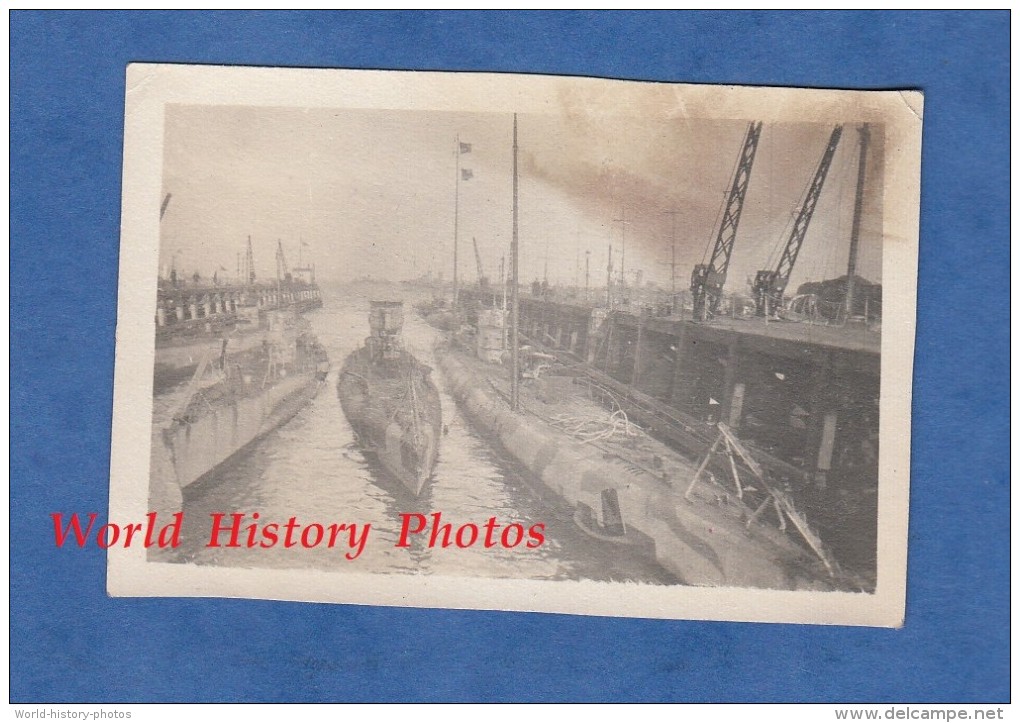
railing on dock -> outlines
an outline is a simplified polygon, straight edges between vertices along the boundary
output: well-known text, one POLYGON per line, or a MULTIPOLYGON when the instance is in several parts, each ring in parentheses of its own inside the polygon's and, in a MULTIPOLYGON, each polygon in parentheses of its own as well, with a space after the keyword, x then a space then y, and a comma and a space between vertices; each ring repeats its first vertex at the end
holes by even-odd
MULTIPOLYGON (((579 366, 592 386, 603 391, 630 416, 648 428, 650 432, 664 437, 695 457, 703 456, 714 442, 717 432, 714 426, 710 426, 672 407, 629 386, 586 364, 579 366)), ((806 481, 806 472, 763 451, 755 449, 753 454, 767 470, 775 476, 793 481, 806 481)))

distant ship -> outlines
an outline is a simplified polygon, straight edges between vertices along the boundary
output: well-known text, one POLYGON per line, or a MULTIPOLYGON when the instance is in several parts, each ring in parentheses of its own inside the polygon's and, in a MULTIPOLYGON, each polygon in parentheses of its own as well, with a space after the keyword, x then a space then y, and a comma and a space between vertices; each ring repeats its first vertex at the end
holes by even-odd
POLYGON ((370 335, 363 346, 347 356, 339 375, 337 390, 341 405, 362 447, 377 458, 381 466, 415 496, 421 494, 431 476, 437 457, 442 426, 441 407, 438 391, 430 377, 431 369, 418 360, 402 346, 403 306, 401 301, 370 301, 370 335))

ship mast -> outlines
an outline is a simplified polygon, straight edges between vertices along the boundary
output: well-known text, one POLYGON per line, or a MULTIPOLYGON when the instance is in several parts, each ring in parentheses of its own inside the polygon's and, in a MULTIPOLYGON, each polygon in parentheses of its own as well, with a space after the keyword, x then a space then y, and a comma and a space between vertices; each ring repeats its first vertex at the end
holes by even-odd
POLYGON ((249 235, 247 239, 246 254, 245 253, 244 269, 245 273, 243 282, 245 286, 253 285, 255 281, 255 270, 251 236, 249 235))
POLYGON ((458 234, 459 212, 459 193, 460 171, 460 143, 458 134, 455 141, 456 145, 455 193, 454 237, 453 276, 453 297, 452 301, 455 319, 456 315, 458 294, 458 234))
POLYGON ((662 214, 671 216, 672 222, 670 267, 671 269, 671 296, 673 298, 671 303, 675 303, 676 288, 676 217, 679 211, 674 209, 665 211, 662 214))
POLYGON ((608 250, 607 275, 606 306, 610 313, 612 310, 612 273, 613 269, 612 258, 612 245, 609 243, 608 250))
POLYGON ((855 280, 864 192, 866 165, 868 146, 870 135, 868 124, 866 123, 859 129, 860 139, 857 184, 851 234, 851 243, 849 252, 845 303, 847 320, 853 315, 853 310, 855 290, 855 280))
POLYGON ((590 261, 591 251, 586 249, 585 264, 585 292, 584 299, 586 304, 589 300, 590 272, 590 261))
POLYGON ((459 291, 458 258, 459 232, 459 187, 461 180, 467 181, 473 177, 472 169, 461 169, 461 155, 471 153, 471 143, 460 142, 459 133, 456 138, 455 208, 454 221, 454 257, 453 280, 453 309, 456 316, 459 291))
POLYGON ((518 275, 519 271, 518 214, 518 139, 517 113, 513 114, 513 144, 512 185, 513 193, 512 216, 511 271, 511 411, 520 411, 519 346, 519 308, 518 275))

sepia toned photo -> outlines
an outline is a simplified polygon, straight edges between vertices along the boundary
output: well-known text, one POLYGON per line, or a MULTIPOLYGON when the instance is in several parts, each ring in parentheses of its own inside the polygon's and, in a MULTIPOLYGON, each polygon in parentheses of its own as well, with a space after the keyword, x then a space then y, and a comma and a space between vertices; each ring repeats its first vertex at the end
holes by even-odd
POLYGON ((121 596, 219 596, 362 604, 534 611, 600 615, 895 626, 904 621, 911 387, 917 258, 922 97, 914 92, 701 86, 542 76, 133 65, 127 72, 122 234, 109 521, 98 531, 83 518, 60 519, 66 539, 107 547, 109 594, 121 596))

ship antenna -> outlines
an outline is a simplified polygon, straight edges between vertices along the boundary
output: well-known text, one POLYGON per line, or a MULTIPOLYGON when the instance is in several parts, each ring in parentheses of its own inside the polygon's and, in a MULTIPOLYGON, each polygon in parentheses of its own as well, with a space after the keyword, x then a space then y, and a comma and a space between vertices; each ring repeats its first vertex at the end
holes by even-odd
POLYGON ((512 211, 511 275, 511 395, 511 409, 515 412, 520 411, 519 366, 519 303, 518 280, 518 241, 518 186, 519 182, 518 173, 518 124, 517 113, 513 114, 513 152, 512 175, 513 202, 512 211))

